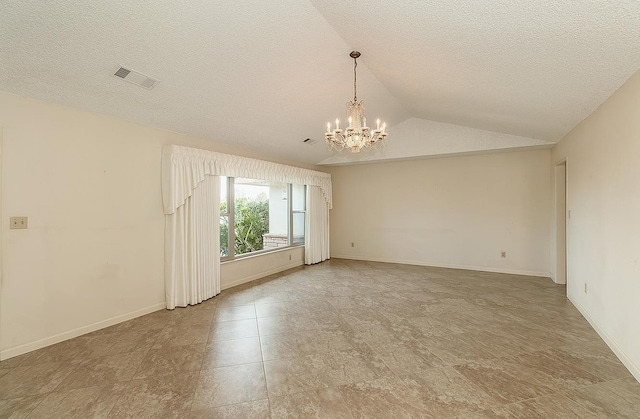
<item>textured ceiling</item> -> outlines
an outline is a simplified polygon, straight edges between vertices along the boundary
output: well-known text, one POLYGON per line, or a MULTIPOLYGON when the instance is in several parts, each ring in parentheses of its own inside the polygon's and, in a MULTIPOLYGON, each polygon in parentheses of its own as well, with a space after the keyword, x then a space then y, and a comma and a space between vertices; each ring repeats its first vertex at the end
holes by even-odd
POLYGON ((341 0, 311 0, 342 37, 367 52, 366 60, 376 77, 393 94, 412 116, 546 140, 557 141, 605 100, 640 67, 640 0, 588 1, 493 0, 457 1, 446 0, 368 1, 359 2, 358 19, 354 19, 352 4, 341 0))
POLYGON ((347 2, 335 0, 236 1, 142 2, 52 0, 45 2, 0 1, 0 90, 85 109, 141 123, 253 149, 288 160, 331 164, 551 145, 594 110, 640 67, 640 4, 637 0, 597 1, 482 0, 460 2, 413 0, 347 2), (368 118, 382 117, 389 125, 389 147, 377 155, 331 155, 321 142, 309 146, 301 143, 306 137, 322 140, 326 122, 344 115, 344 103, 352 97, 352 62, 347 53, 356 48, 364 54, 358 65, 359 97, 366 101, 368 118), (161 80, 151 92, 110 76, 117 65, 123 65, 161 80))

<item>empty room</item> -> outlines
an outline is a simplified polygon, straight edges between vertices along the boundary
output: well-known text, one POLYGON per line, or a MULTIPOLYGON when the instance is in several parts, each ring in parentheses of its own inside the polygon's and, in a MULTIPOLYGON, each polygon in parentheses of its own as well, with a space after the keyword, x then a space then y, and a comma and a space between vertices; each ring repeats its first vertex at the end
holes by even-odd
POLYGON ((640 418, 640 3, 636 1, 436 1, 408 0, 146 1, 0 1, 0 418, 462 418, 640 418))

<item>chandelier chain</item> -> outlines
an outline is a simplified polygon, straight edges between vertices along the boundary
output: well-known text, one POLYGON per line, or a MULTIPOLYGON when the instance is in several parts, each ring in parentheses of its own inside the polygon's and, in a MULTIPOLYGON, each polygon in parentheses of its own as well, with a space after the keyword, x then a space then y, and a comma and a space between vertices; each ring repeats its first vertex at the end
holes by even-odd
POLYGON ((357 64, 357 58, 354 58, 354 102, 357 102, 357 70, 356 72, 357 64))

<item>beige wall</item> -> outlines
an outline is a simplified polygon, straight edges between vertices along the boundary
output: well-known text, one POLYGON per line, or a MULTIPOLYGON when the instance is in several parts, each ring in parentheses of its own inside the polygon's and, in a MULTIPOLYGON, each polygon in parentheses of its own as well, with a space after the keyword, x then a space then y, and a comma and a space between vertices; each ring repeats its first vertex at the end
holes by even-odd
POLYGON ((396 162, 330 168, 333 185, 334 207, 331 212, 331 256, 363 259, 549 276, 549 262, 550 150, 530 151, 396 162), (507 258, 501 258, 501 251, 507 251, 507 258))
MULTIPOLYGON (((578 307, 636 377, 640 380, 640 71, 633 76, 595 112, 569 133, 552 151, 552 164, 567 158, 568 208, 572 216, 567 222, 568 295, 572 302, 578 307)), ((553 229, 550 237, 556 237, 553 229)))
MULTIPOLYGON (((161 147, 165 144, 177 144, 260 158, 266 158, 251 152, 162 130, 146 127, 83 111, 0 93, 0 125, 3 129, 2 160, 2 285, 0 307, 0 357, 6 358, 165 307, 164 306, 163 258, 164 220, 162 209, 160 179, 161 147), (29 228, 25 230, 9 230, 9 216, 29 216, 29 228)), ((223 288, 304 262, 299 248, 287 252, 250 258, 236 264, 226 264, 221 268, 223 288)))

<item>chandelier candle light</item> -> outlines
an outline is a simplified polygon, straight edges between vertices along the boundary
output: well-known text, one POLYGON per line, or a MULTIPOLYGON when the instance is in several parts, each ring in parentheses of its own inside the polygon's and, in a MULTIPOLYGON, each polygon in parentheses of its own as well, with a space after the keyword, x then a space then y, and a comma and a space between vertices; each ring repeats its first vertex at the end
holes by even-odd
POLYGON ((376 129, 372 130, 367 126, 363 101, 357 101, 357 89, 356 85, 357 77, 357 60, 362 54, 357 51, 352 51, 350 55, 354 60, 354 96, 353 101, 347 102, 346 109, 346 114, 348 122, 348 127, 343 131, 340 127, 340 121, 336 119, 336 125, 334 130, 331 130, 331 123, 327 123, 327 131, 325 135, 326 140, 329 150, 334 150, 341 151, 346 148, 355 153, 363 149, 375 147, 383 147, 387 135, 385 123, 380 124, 380 120, 376 120, 376 129))

